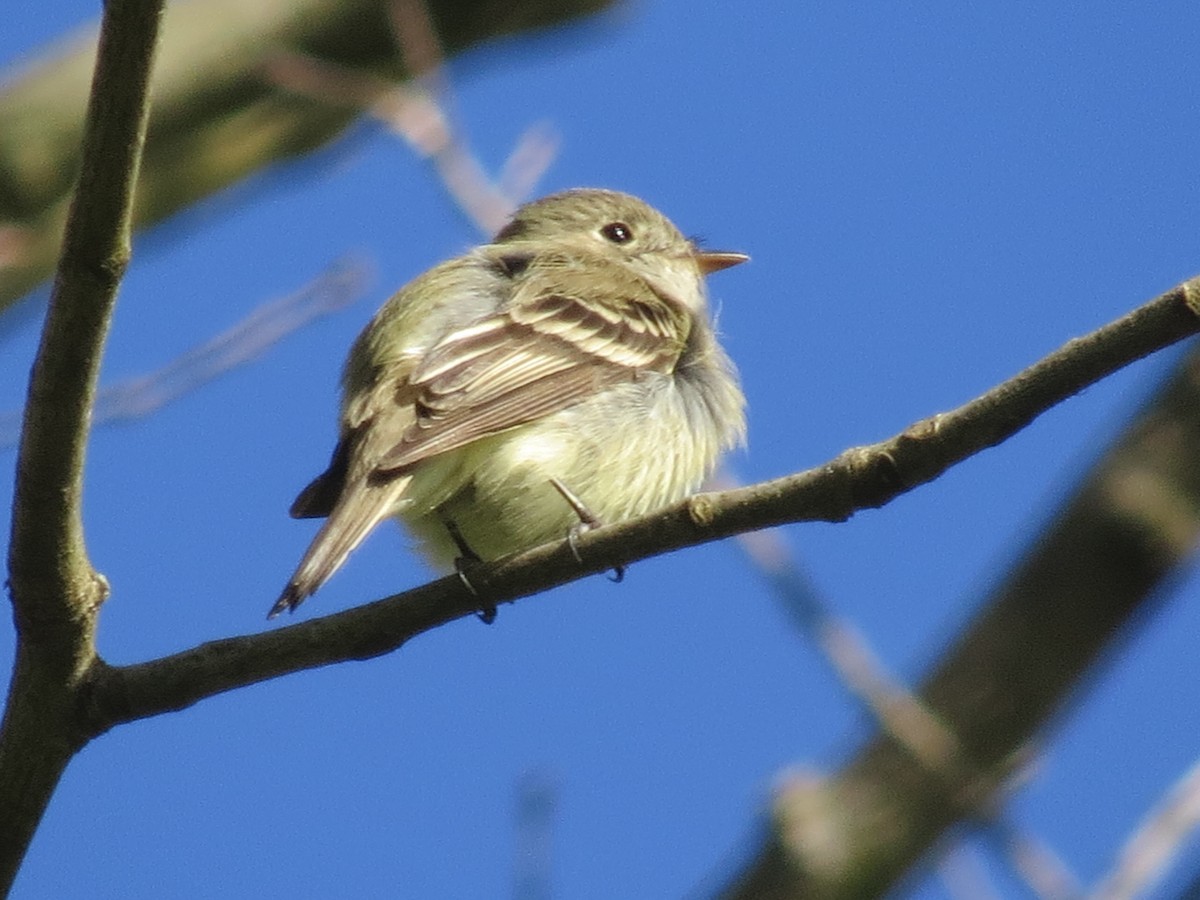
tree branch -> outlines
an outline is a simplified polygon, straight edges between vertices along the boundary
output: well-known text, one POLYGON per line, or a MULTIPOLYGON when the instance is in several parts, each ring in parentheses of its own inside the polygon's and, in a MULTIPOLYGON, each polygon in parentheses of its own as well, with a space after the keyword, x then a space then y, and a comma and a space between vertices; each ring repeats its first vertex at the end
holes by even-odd
POLYGON ((130 257, 132 194, 147 123, 147 88, 159 18, 158 3, 124 2, 112 5, 101 40, 82 152, 85 163, 67 226, 49 311, 32 373, 18 458, 9 565, 11 591, 20 631, 43 642, 53 630, 76 640, 75 629, 86 616, 88 604, 98 604, 96 578, 86 557, 80 511, 84 455, 98 370, 118 287, 130 257))
POLYGON ((471 595, 454 576, 351 610, 258 635, 221 640, 151 662, 99 671, 88 692, 86 731, 96 735, 120 723, 183 708, 209 696, 287 673, 390 652, 420 633, 487 606, 512 601, 587 575, 673 550, 784 522, 844 520, 861 508, 876 507, 938 476, 953 464, 1016 433, 1043 411, 1136 359, 1200 330, 1200 278, 1191 280, 1119 320, 1067 345, 1003 384, 957 410, 919 422, 891 440, 846 451, 825 466, 776 480, 726 492, 698 495, 649 516, 587 532, 576 543, 584 561, 581 565, 562 541, 472 569, 471 580, 479 595, 471 595))
MULTIPOLYGON (((1087 896, 1087 900, 1119 900, 1148 896, 1155 885, 1160 882, 1192 841, 1200 824, 1200 762, 1194 761, 1185 772, 1153 806, 1126 841, 1111 870, 1087 896)), ((1195 896, 1194 888, 1179 896, 1195 896)))
POLYGON ((94 662, 94 621, 108 588, 91 567, 84 544, 80 505, 88 421, 103 346, 119 282, 129 259, 132 192, 147 124, 147 91, 163 0, 107 0, 85 129, 79 183, 67 225, 63 251, 31 381, 18 463, 9 560, 9 584, 18 635, 15 669, 0 737, 0 869, 0 891, 6 891, 51 794, 73 752, 87 740, 77 727, 76 690, 94 662))
MULTIPOLYGON (((970 778, 953 783, 922 765, 892 739, 877 734, 846 768, 828 781, 797 782, 780 793, 767 837, 747 867, 718 895, 729 900, 795 897, 856 898, 877 896, 886 891, 957 820, 974 815, 1002 783, 1029 741, 1062 707, 1084 675, 1155 600, 1163 583, 1183 564, 1200 540, 1200 469, 1194 461, 1200 443, 1200 348, 1195 348, 1090 473, 1052 525, 1033 544, 1025 559, 1003 580, 921 688, 921 699, 960 740, 970 778)), ((1195 300, 1195 280, 1179 288, 1195 300)))
MULTIPOLYGON (((164 20, 162 58, 153 85, 155 103, 138 191, 135 226, 142 228, 235 183, 274 162, 303 154, 334 139, 359 115, 356 109, 297 96, 263 76, 267 61, 279 50, 302 54, 395 80, 404 74, 388 23, 388 0, 185 0, 171 4, 164 20)), ((93 62, 90 45, 47 60, 0 90, 0 311, 50 275, 58 253, 67 204, 79 166, 80 127, 93 62)), ((616 0, 427 0, 443 46, 451 53, 495 37, 555 24, 611 6, 616 0)))

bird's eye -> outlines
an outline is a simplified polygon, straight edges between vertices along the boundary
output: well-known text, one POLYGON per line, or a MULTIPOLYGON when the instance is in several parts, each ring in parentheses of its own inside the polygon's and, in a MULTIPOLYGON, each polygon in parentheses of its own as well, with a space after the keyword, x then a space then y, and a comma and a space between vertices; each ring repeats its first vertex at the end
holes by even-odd
POLYGON ((613 222, 603 226, 600 230, 600 234, 609 241, 615 244, 623 244, 629 242, 633 237, 632 229, 626 224, 622 222, 613 222))

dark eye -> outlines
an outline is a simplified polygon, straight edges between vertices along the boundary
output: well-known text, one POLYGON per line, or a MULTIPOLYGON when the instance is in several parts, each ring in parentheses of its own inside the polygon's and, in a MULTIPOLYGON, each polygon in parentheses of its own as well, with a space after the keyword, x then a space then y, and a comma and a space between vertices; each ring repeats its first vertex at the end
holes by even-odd
POLYGON ((631 228, 626 224, 622 222, 614 222, 603 226, 600 230, 600 234, 606 239, 615 244, 624 244, 633 239, 633 233, 631 228))

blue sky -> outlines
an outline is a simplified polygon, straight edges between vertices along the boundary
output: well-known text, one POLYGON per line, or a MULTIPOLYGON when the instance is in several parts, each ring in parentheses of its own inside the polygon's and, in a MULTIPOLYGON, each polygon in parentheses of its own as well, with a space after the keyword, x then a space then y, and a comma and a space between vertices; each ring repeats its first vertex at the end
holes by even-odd
MULTIPOLYGON (((642 2, 562 40, 505 41, 453 61, 459 115, 483 161, 496 169, 526 126, 548 119, 563 141, 541 191, 588 184, 637 192, 711 245, 749 251, 754 261, 712 279, 725 344, 740 367, 750 405, 749 449, 730 463, 748 481, 794 472, 964 402, 1063 343, 1123 313, 1200 270, 1199 83, 1191 60, 1200 17, 1196 4, 863 4, 763 3, 736 15, 718 0, 642 2)), ((32 846, 16 897, 510 896, 516 783, 534 771, 557 786, 551 879, 556 899, 681 896, 718 880, 739 859, 782 771, 838 769, 869 729, 733 544, 717 544, 635 565, 619 587, 596 577, 502 609, 495 625, 458 621, 382 659, 302 674, 216 698, 182 713, 122 727, 91 744, 72 764, 32 846)), ((85 514, 90 554, 114 586, 100 628, 100 651, 113 663, 137 662, 221 636, 257 631, 313 530, 285 516, 295 492, 324 465, 333 440, 337 373, 351 340, 391 289, 478 239, 421 161, 379 128, 362 126, 330 152, 207 204, 204 214, 141 237, 121 296, 103 377, 110 382, 155 369, 235 323, 261 303, 299 288, 347 251, 369 255, 377 272, 369 297, 145 420, 97 432, 90 452, 85 514)), ((881 510, 785 532, 820 588, 904 678, 918 678, 1169 364, 1171 352, 1134 367, 1051 412, 1022 434, 881 510)), ((1035 774, 1009 805, 1014 821, 1052 845, 1086 883, 1099 877, 1140 815, 1198 755, 1200 579, 1186 576, 1049 733, 1035 774)), ((391 526, 381 529, 298 615, 317 616, 419 584, 429 575, 391 526)), ((0 59, 16 60, 97 13, 95 4, 68 2, 6 9, 0 59)), ((0 334, 0 411, 18 407, 37 335, 32 315, 0 334)), ((985 848, 1000 896, 1025 896, 985 848)), ((920 876, 908 886, 914 897, 947 897, 938 879, 920 876)), ((11 626, 0 616, 0 669, 12 654, 11 626)))

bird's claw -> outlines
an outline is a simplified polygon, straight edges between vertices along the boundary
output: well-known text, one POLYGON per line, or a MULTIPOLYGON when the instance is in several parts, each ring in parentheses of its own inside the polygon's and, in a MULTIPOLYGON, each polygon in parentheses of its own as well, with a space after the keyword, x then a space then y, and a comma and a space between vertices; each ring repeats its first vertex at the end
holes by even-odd
MULTIPOLYGON (((480 596, 478 591, 468 577, 467 570, 480 562, 479 557, 472 553, 470 557, 460 556, 454 560, 454 567, 459 580, 470 594, 476 598, 480 596)), ((491 625, 497 618, 497 608, 493 605, 485 605, 475 614, 483 623, 491 625)))
MULTIPOLYGON (((479 593, 467 576, 467 570, 482 561, 480 556, 472 549, 463 536, 456 522, 448 518, 444 518, 443 523, 460 554, 454 561, 454 566, 459 579, 463 585, 474 597, 479 598, 479 593)), ((486 624, 492 624, 497 616, 497 609, 493 604, 482 607, 475 615, 486 624)))
MULTIPOLYGON (((580 520, 569 529, 566 540, 571 551, 576 560, 582 565, 583 560, 578 548, 578 539, 583 533, 602 526, 602 522, 586 505, 582 500, 561 481, 557 478, 551 478, 550 482, 577 515, 580 520)), ((618 564, 613 570, 609 579, 615 583, 619 583, 624 579, 625 567, 618 564)))

